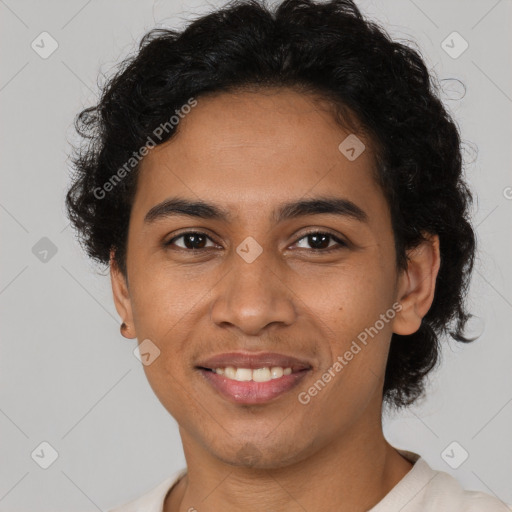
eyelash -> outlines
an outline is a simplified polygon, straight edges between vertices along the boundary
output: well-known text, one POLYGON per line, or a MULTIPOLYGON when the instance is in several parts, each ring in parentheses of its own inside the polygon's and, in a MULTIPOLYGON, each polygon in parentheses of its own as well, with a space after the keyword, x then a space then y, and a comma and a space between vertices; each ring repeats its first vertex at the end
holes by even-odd
MULTIPOLYGON (((326 235, 340 245, 324 249, 315 249, 313 248, 308 250, 318 253, 328 253, 342 249, 347 248, 349 245, 339 238, 332 234, 328 232, 320 231, 319 230, 308 232, 303 234, 300 238, 296 240, 295 244, 311 235, 326 235)), ((207 234, 202 232, 196 231, 189 231, 180 234, 174 237, 170 241, 163 243, 167 247, 171 246, 175 241, 188 235, 196 235, 203 236, 207 238, 211 241, 215 243, 207 234)), ((182 250, 187 252, 191 252, 206 250, 211 249, 211 247, 207 248, 197 249, 191 249, 180 247, 178 247, 178 250, 182 250)))

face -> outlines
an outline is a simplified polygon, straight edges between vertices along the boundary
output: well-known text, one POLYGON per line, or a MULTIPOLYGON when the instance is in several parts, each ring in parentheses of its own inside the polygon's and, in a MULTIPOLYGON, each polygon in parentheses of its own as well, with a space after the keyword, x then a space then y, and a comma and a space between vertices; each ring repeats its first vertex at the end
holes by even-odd
MULTIPOLYGON (((179 424, 185 451, 201 450, 203 454, 231 464, 273 467, 288 465, 331 445, 345 433, 373 428, 380 417, 384 371, 392 332, 417 329, 392 305, 410 292, 411 277, 397 273, 389 207, 373 177, 371 144, 360 136, 367 148, 355 159, 349 159, 338 147, 348 135, 313 98, 283 89, 199 98, 197 106, 180 121, 178 136, 151 150, 142 163, 130 221, 127 250, 127 287, 122 275, 113 269, 114 294, 118 311, 139 341, 158 348, 161 354, 143 369, 159 400, 179 424), (269 353, 295 357, 293 373, 264 382, 238 382, 197 367, 216 355, 236 352, 252 355, 269 353), (190 208, 180 214, 169 201, 178 198, 185 202, 203 202, 218 209, 190 208), (324 203, 294 208, 282 206, 322 199, 324 203)), ((260 366, 273 366, 272 356, 263 357, 260 366)), ((250 366, 239 361, 235 366, 250 366)))

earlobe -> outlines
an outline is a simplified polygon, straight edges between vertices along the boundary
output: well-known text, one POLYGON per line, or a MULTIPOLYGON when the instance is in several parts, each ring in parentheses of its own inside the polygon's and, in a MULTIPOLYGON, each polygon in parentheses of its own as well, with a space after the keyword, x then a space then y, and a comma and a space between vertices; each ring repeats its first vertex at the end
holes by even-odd
POLYGON ((122 320, 121 329, 121 334, 126 338, 132 339, 136 337, 133 319, 131 300, 126 278, 119 268, 119 267, 115 259, 115 253, 113 248, 110 253, 110 274, 114 303, 117 311, 122 320))
POLYGON ((402 304, 402 309, 396 316, 393 323, 393 332, 400 335, 411 335, 419 329, 423 318, 431 307, 434 297, 436 281, 440 266, 440 248, 438 235, 424 234, 424 240, 416 247, 407 252, 408 262, 407 269, 400 274, 398 282, 398 293, 397 300, 402 304))

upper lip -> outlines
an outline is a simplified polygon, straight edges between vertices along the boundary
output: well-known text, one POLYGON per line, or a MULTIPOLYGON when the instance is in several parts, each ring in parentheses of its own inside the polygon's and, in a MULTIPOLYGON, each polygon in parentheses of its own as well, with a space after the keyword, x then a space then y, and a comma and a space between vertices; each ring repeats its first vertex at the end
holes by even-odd
POLYGON ((244 352, 232 352, 219 354, 203 360, 196 365, 200 367, 209 369, 224 368, 228 366, 232 366, 238 368, 256 369, 266 367, 281 367, 286 368, 290 367, 294 372, 312 368, 311 364, 305 360, 291 356, 277 353, 263 352, 258 353, 244 352))

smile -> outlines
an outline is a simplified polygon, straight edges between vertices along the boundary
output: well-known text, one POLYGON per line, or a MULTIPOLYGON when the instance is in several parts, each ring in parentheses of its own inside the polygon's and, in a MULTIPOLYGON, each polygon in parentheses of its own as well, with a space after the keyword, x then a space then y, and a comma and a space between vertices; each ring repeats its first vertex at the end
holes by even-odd
POLYGON ((215 370, 203 368, 198 368, 206 382, 217 394, 233 403, 243 405, 250 405, 263 404, 275 400, 291 390, 306 376, 310 369, 304 369, 293 372, 288 368, 277 367, 254 369, 228 367, 224 369, 220 368, 215 370))

